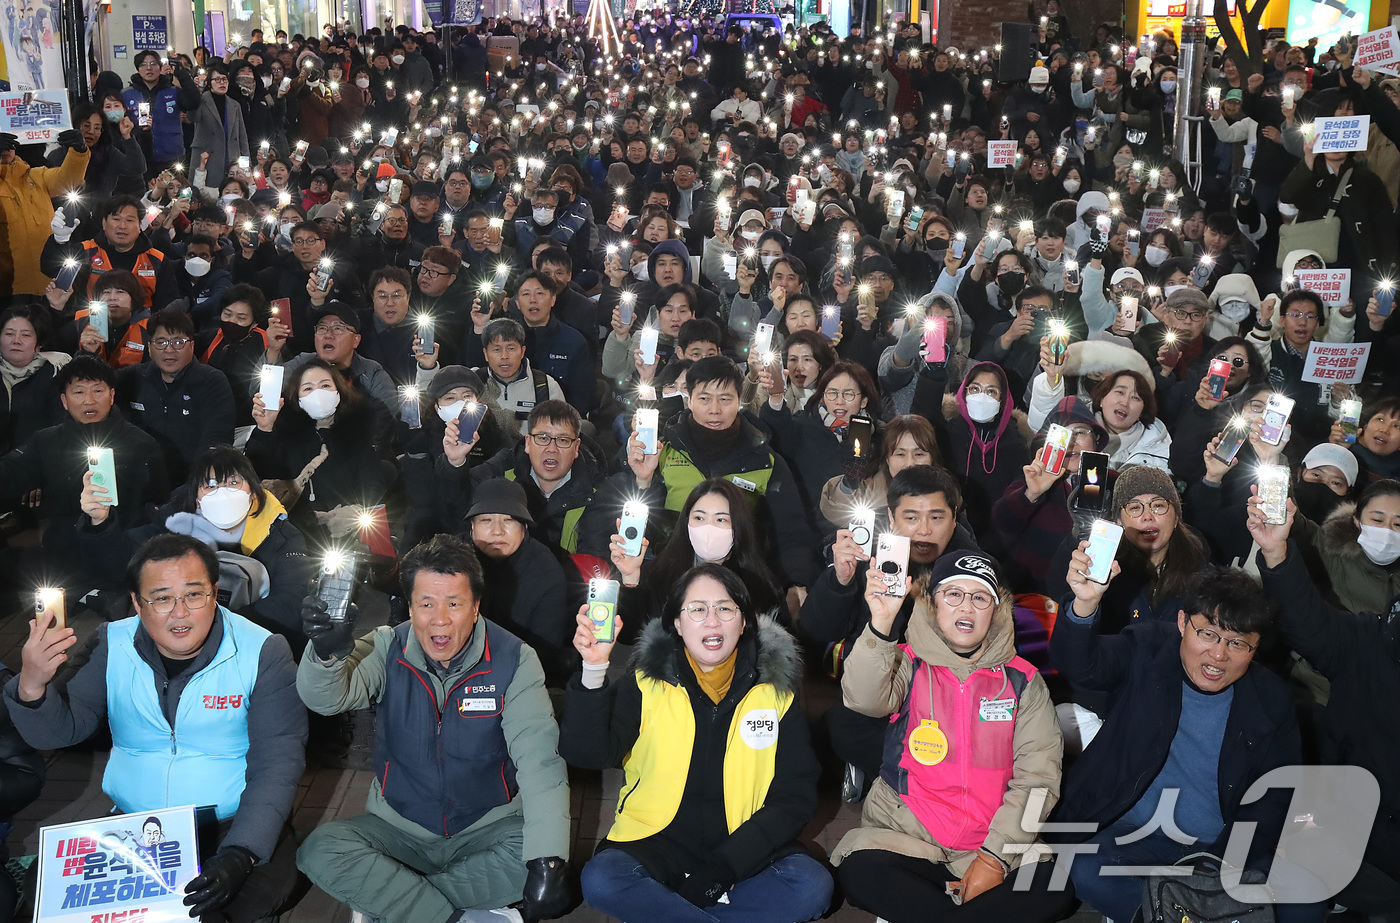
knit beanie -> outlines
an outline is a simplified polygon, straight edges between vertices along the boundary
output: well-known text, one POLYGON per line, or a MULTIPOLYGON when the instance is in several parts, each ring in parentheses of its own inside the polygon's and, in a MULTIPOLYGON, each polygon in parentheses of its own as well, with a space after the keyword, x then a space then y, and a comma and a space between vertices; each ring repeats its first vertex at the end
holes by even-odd
POLYGON ((1113 493, 1108 519, 1117 521, 1124 504, 1140 495, 1154 495, 1169 500, 1179 523, 1182 517, 1181 500, 1172 477, 1164 470, 1149 465, 1139 464, 1130 466, 1120 471, 1113 486, 1113 493))

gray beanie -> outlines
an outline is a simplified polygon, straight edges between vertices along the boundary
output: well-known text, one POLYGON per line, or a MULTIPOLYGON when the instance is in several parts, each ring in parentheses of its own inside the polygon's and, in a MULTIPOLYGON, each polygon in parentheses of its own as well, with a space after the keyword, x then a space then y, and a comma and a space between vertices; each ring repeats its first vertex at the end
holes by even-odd
POLYGON ((1139 464, 1130 466, 1120 471, 1114 484, 1109 516, 1111 520, 1118 520, 1123 504, 1142 495, 1155 495, 1168 500, 1172 505, 1179 523, 1182 517, 1181 500, 1174 481, 1166 471, 1148 465, 1139 464))

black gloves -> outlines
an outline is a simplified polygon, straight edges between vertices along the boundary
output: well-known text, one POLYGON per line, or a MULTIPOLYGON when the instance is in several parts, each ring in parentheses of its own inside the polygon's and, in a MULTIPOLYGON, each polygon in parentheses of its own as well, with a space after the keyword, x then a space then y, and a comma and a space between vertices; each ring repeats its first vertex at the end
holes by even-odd
POLYGON ((558 857, 542 857, 527 860, 527 878, 524 886, 522 915, 529 923, 561 916, 569 909, 572 897, 568 876, 568 865, 566 860, 558 857))
POLYGON ((11 133, 0 133, 0 152, 13 150, 17 150, 19 145, 17 136, 11 133))
POLYGON ((56 141, 59 145, 71 148, 75 151, 81 153, 86 152, 88 149, 82 133, 77 129, 69 129, 61 132, 56 136, 56 141))
POLYGON ((347 610, 346 618, 341 621, 332 620, 328 613, 326 603, 316 596, 308 595, 303 601, 301 614, 303 631, 311 641, 316 655, 323 660, 339 659, 349 655, 354 649, 353 629, 358 613, 357 607, 352 603, 347 610))
POLYGON ((235 897, 256 864, 255 857, 247 850, 238 846, 227 846, 221 848, 203 864, 202 872, 186 886, 183 904, 191 908, 189 917, 196 918, 224 906, 235 897))
POLYGON ((733 886, 732 875, 721 865, 711 862, 690 874, 676 889, 677 894, 696 906, 701 908, 712 906, 718 902, 720 897, 733 886))

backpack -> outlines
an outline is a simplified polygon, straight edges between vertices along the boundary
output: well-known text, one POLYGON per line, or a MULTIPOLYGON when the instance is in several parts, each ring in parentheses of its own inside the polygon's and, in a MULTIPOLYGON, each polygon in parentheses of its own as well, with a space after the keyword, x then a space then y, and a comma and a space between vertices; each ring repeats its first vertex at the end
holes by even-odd
POLYGON ((1144 923, 1275 923, 1275 914, 1272 905, 1245 904, 1226 894, 1221 874, 1245 884, 1263 884, 1267 879, 1263 872, 1248 869, 1241 872, 1226 868, 1222 860, 1210 853, 1200 852, 1184 857, 1172 866, 1159 869, 1162 874, 1152 874, 1145 879, 1142 906, 1144 923), (1184 868, 1190 869, 1189 874, 1166 874, 1167 869, 1184 868))

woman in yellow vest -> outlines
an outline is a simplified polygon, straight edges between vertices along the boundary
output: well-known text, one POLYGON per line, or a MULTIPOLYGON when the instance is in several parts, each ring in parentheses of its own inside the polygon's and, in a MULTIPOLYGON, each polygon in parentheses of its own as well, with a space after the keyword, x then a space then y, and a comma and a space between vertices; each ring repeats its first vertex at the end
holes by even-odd
MULTIPOLYGON (((741 919, 755 923, 795 923, 815 919, 827 910, 833 888, 830 874, 795 841, 814 813, 819 766, 810 745, 806 718, 795 698, 800 685, 801 655, 794 640, 772 620, 756 618, 744 582, 721 565, 707 564, 690 569, 675 585, 661 617, 645 627, 625 675, 615 682, 605 678, 613 643, 596 640, 587 605, 580 609, 575 644, 583 659, 583 671, 569 683, 559 750, 569 764, 593 770, 621 766, 626 774, 611 830, 581 874, 584 898, 594 907, 627 923, 700 923, 741 919)), ((613 637, 621 629, 621 618, 613 618, 613 637)))

